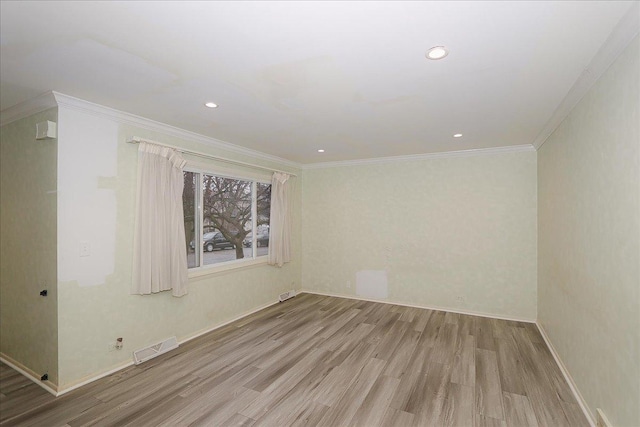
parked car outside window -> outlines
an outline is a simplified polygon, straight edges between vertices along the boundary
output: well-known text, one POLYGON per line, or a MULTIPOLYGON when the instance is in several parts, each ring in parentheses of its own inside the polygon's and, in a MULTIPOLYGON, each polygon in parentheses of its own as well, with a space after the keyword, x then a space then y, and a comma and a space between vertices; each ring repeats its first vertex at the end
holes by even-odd
MULTIPOLYGON (((233 244, 227 240, 221 232, 210 232, 204 234, 202 239, 205 252, 211 252, 217 249, 232 249, 236 247, 233 244)), ((195 249, 195 245, 194 241, 191 241, 190 244, 191 249, 195 249)))
MULTIPOLYGON (((269 244, 269 232, 262 232, 264 233, 259 233, 257 236, 257 247, 267 247, 269 244)), ((252 234, 249 234, 243 241, 243 245, 248 248, 252 246, 252 238, 253 240, 252 234)))

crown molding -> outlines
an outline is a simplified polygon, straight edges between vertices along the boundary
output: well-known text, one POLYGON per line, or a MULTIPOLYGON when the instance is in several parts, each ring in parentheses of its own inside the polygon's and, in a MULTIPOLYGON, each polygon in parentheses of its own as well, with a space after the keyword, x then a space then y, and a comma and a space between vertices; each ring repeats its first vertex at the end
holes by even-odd
POLYGON ((303 170, 356 166, 378 164, 382 164, 433 159, 463 157, 470 157, 474 156, 521 152, 536 152, 535 148, 532 144, 521 145, 463 150, 421 154, 385 157, 355 160, 315 163, 302 165, 303 170))
POLYGON ((124 112, 54 91, 50 91, 37 97, 14 106, 2 111, 2 125, 21 119, 53 107, 67 108, 102 117, 106 117, 118 122, 161 133, 183 139, 197 142, 254 158, 269 161, 299 169, 314 169, 345 166, 386 163, 449 157, 460 157, 511 152, 536 151, 532 145, 523 145, 433 153, 331 162, 302 164, 219 140, 129 113, 124 112))
POLYGON ((15 105, 0 112, 0 127, 10 123, 46 110, 48 109, 57 107, 56 99, 53 92, 47 92, 29 100, 15 105))
POLYGON ((532 143, 536 150, 540 148, 595 83, 607 70, 640 31, 640 2, 635 1, 600 48, 587 67, 579 77, 556 109, 547 123, 532 143))
POLYGON ((54 107, 67 108, 102 117, 106 117, 120 123, 126 124, 187 140, 201 143, 231 152, 248 156, 254 159, 260 159, 299 169, 301 169, 301 164, 279 157, 267 154, 179 128, 156 121, 80 99, 54 91, 50 91, 39 96, 6 109, 0 113, 0 127, 4 125, 54 107))
POLYGON ((254 159, 260 159, 299 169, 301 169, 301 164, 276 156, 271 155, 223 141, 142 117, 129 113, 124 112, 53 91, 52 92, 59 107, 71 109, 98 116, 106 117, 121 123, 131 125, 140 128, 158 132, 186 140, 198 142, 203 144, 231 152, 248 156, 254 159))

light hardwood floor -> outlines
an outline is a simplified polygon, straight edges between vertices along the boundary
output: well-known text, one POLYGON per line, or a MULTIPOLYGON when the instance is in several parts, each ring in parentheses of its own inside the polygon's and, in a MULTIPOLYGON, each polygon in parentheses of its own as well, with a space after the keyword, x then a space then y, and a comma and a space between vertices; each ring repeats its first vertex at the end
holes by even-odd
POLYGON ((588 426, 587 422, 535 325, 429 310, 307 294, 268 308, 187 343, 178 349, 136 367, 131 367, 62 396, 56 399, 5 365, 0 368, 0 425, 71 426, 98 425, 165 426, 287 426, 291 425, 358 426, 588 426))

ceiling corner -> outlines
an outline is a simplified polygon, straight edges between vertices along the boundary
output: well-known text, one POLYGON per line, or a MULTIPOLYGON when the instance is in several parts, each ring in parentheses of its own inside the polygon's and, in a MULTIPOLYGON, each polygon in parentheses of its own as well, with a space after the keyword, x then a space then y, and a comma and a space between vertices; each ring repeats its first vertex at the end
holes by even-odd
POLYGON ((2 126, 21 119, 57 106, 58 105, 54 91, 49 91, 29 100, 23 102, 8 108, 0 112, 0 126, 2 126))
POLYGON ((544 127, 532 143, 533 147, 537 150, 541 147, 589 90, 619 56, 629 44, 640 32, 640 2, 634 2, 616 26, 609 36, 577 79, 544 127))

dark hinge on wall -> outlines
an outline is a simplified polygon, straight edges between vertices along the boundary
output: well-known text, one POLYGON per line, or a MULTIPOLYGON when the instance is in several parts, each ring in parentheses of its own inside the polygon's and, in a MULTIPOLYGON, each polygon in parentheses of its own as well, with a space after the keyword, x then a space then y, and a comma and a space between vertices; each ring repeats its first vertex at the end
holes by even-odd
POLYGON ((46 372, 45 374, 41 376, 41 381, 47 381, 48 379, 48 375, 46 372))

